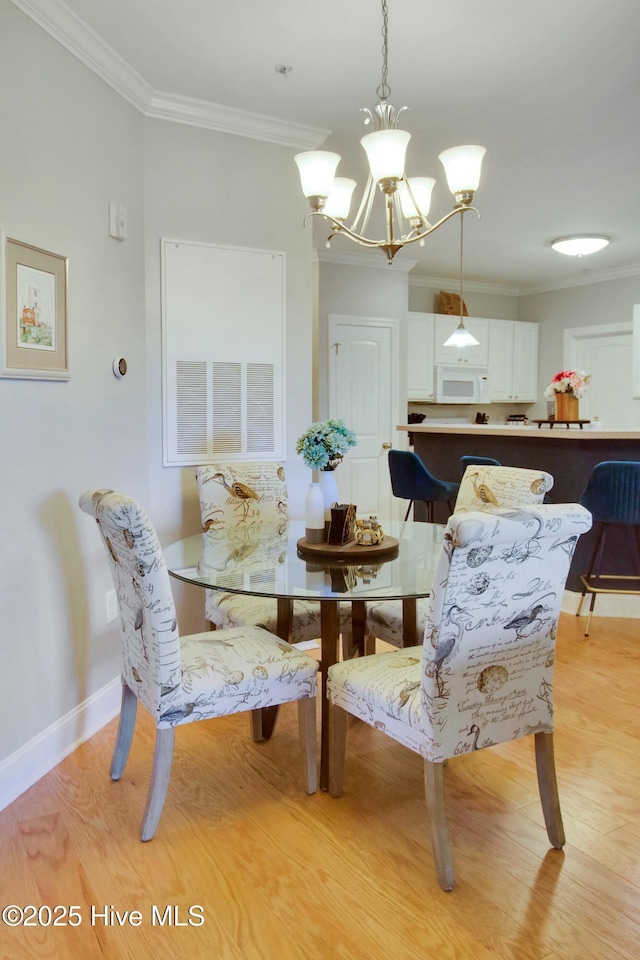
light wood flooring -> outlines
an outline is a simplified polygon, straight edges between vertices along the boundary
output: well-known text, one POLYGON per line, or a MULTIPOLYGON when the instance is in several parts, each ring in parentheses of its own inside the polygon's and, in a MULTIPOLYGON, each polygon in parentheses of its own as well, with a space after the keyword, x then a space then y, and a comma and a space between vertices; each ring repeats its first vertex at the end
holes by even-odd
POLYGON ((79 906, 81 926, 11 928, 0 924, 1 960, 129 959, 134 960, 317 960, 388 960, 637 960, 640 955, 640 621, 594 618, 590 639, 582 637, 583 620, 563 614, 558 642, 556 682, 556 760, 567 842, 563 853, 549 848, 539 804, 531 738, 461 757, 447 765, 445 780, 457 886, 449 895, 438 888, 426 829, 421 758, 354 719, 349 725, 345 795, 336 801, 324 793, 305 796, 298 746, 295 707, 284 707, 273 739, 264 745, 251 742, 246 715, 178 728, 172 781, 156 838, 145 845, 137 839, 151 765, 153 728, 142 709, 124 779, 112 784, 108 772, 116 722, 107 727, 0 814, 0 904, 79 906), (91 908, 141 912, 140 926, 91 923, 91 908), (154 905, 157 919, 169 905, 180 925, 152 925, 154 905), (188 908, 200 904, 192 919, 203 924, 188 926, 188 908))

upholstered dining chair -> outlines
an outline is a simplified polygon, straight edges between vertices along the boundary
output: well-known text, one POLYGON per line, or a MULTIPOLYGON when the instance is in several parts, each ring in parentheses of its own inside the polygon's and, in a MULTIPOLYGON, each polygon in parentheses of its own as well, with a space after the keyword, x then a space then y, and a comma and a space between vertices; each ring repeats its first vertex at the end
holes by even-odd
POLYGON ((527 506, 483 512, 456 513, 449 518, 435 574, 422 645, 336 664, 329 669, 327 691, 330 702, 329 793, 338 798, 343 790, 347 714, 351 714, 420 754, 424 759, 425 797, 431 824, 431 841, 439 885, 448 892, 455 884, 445 809, 443 766, 449 759, 524 736, 534 735, 539 789, 548 837, 554 847, 561 848, 565 841, 556 781, 553 746, 553 669, 558 619, 566 580, 577 539, 591 527, 591 514, 579 504, 527 506))
POLYGON ((80 497, 80 509, 95 518, 105 546, 120 609, 122 698, 119 726, 111 766, 111 779, 119 780, 126 766, 133 736, 138 700, 148 709, 156 724, 156 742, 151 780, 142 822, 141 839, 146 842, 154 836, 163 808, 171 771, 176 727, 193 722, 298 701, 300 735, 304 748, 308 793, 317 790, 315 712, 318 662, 256 626, 183 636, 179 634, 169 576, 156 533, 144 509, 134 499, 111 490, 89 490, 80 497))
MULTIPOLYGON (((216 530, 220 533, 220 542, 226 542, 230 535, 230 528, 234 528, 231 537, 240 542, 247 528, 259 526, 266 549, 277 550, 278 540, 286 545, 289 522, 289 500, 284 465, 278 461, 225 463, 196 467, 195 474, 199 495, 203 531, 209 531, 214 542, 216 530)), ((205 617, 217 629, 257 624, 275 634, 277 625, 277 601, 267 597, 251 596, 222 591, 205 590, 205 617)), ((301 598, 295 601, 289 641, 294 642, 314 639, 320 636, 320 602, 301 598)), ((351 631, 350 604, 340 604, 341 628, 345 634, 351 631)))
POLYGON ((462 479, 456 500, 454 512, 484 510, 491 507, 511 506, 543 502, 545 496, 553 485, 553 477, 544 471, 490 464, 470 464, 466 469, 462 479))
MULTIPOLYGON (((467 467, 455 502, 455 512, 474 510, 485 510, 494 506, 513 507, 529 504, 542 503, 547 491, 553 486, 553 477, 545 472, 512 467, 474 464, 467 467)), ((395 600, 372 602, 367 608, 366 631, 368 635, 376 637, 394 646, 403 646, 403 629, 402 602, 395 600)), ((417 623, 418 635, 422 635, 425 625, 428 606, 427 600, 417 600, 417 623)))

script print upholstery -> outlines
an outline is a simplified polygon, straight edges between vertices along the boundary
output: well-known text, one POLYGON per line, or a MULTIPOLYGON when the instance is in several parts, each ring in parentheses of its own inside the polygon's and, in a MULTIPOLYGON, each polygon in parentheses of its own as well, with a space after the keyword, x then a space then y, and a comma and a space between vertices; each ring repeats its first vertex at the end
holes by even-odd
POLYGON ((454 512, 484 510, 494 507, 504 507, 532 503, 542 503, 545 496, 553 487, 553 476, 543 471, 505 466, 487 465, 468 465, 462 479, 456 500, 454 512))
POLYGON ((174 726, 213 716, 221 716, 283 703, 315 695, 317 662, 257 627, 237 628, 220 635, 207 632, 180 638, 169 577, 156 534, 143 508, 129 497, 108 490, 88 491, 80 500, 81 509, 95 517, 106 547, 120 608, 122 652, 122 680, 149 711, 159 727, 174 726))
POLYGON ((454 514, 449 520, 429 599, 423 645, 338 664, 329 670, 328 699, 434 762, 539 731, 553 731, 553 672, 558 618, 566 579, 578 537, 591 528, 591 514, 576 503, 454 514))
MULTIPOLYGON (((284 466, 277 462, 245 462, 197 467, 195 473, 199 494, 203 530, 207 533, 202 568, 204 574, 216 573, 223 586, 242 588, 245 575, 249 575, 256 584, 262 572, 265 578, 264 589, 268 592, 269 578, 284 560, 289 530, 288 492, 284 466)), ((219 630, 256 623, 274 634, 277 629, 277 604, 273 598, 229 592, 223 590, 206 590, 205 603, 205 617, 219 630)), ((320 636, 320 607, 317 601, 300 599, 295 601, 290 641, 296 642, 314 639, 320 636)), ((351 630, 349 604, 340 604, 340 627, 346 632, 351 630)))
MULTIPOLYGON (((496 507, 510 507, 543 502, 544 497, 553 486, 553 477, 547 472, 506 466, 472 465, 466 469, 455 504, 454 512, 484 510, 496 507)), ((403 622, 401 601, 392 600, 373 603, 367 606, 367 632, 395 646, 403 646, 403 622)), ((417 600, 417 634, 422 635, 426 624, 427 604, 425 600, 417 600)))

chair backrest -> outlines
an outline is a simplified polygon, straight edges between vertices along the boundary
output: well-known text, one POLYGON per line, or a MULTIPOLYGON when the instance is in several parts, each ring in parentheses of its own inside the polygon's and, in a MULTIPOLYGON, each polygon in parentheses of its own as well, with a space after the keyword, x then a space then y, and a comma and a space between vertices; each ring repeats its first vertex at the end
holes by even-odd
POLYGON ((553 486, 553 477, 547 472, 507 466, 481 465, 472 465, 467 467, 461 482, 455 506, 454 512, 484 510, 489 508, 518 506, 528 504, 541 503, 545 495, 553 486))
POLYGON ((199 494, 203 530, 241 525, 274 524, 289 520, 288 494, 283 463, 270 461, 260 462, 240 462, 196 467, 195 473, 199 494))
POLYGON ((640 525, 640 462, 626 461, 602 461, 595 466, 580 497, 580 503, 591 512, 595 522, 640 525))
POLYGON ((539 731, 553 731, 553 669, 557 624, 567 576, 578 538, 591 528, 591 514, 579 504, 559 504, 454 514, 449 519, 435 573, 425 628, 421 693, 429 734, 428 759, 437 761, 539 731))
POLYGON ((461 470, 463 476, 468 466, 475 465, 485 465, 502 466, 501 462, 494 458, 470 455, 465 455, 460 458, 461 470))
POLYGON ((167 569, 156 533, 144 509, 134 499, 111 490, 88 490, 80 497, 79 504, 82 510, 95 518, 105 546, 120 609, 122 660, 122 677, 131 690, 144 704, 158 722, 182 717, 185 711, 181 689, 180 641, 174 602, 167 569))
POLYGON ((423 501, 427 501, 435 498, 448 499, 448 494, 442 483, 429 472, 418 455, 410 451, 391 449, 388 454, 388 459, 391 483, 393 495, 401 499, 423 501))

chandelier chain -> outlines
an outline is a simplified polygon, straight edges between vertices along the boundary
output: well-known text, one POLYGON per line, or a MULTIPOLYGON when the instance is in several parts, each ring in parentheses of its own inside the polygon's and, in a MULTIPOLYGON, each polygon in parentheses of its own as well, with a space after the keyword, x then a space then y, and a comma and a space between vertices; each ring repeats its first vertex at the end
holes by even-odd
POLYGON ((381 82, 377 89, 376 94, 380 100, 386 100, 390 95, 391 91, 387 82, 388 72, 388 13, 387 0, 381 0, 383 20, 382 33, 383 41, 382 52, 383 60, 381 76, 381 82))

